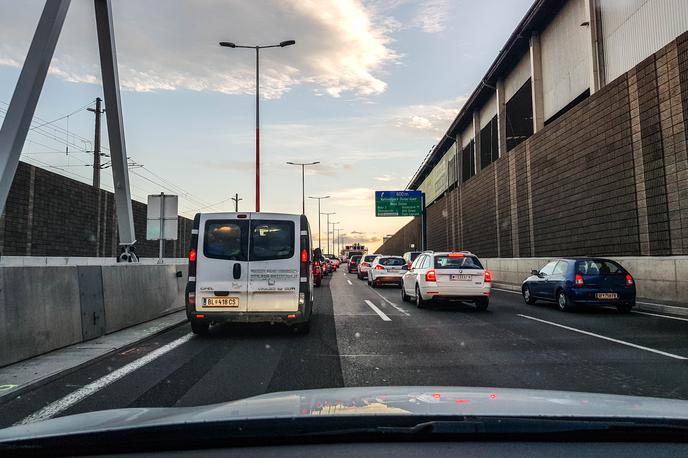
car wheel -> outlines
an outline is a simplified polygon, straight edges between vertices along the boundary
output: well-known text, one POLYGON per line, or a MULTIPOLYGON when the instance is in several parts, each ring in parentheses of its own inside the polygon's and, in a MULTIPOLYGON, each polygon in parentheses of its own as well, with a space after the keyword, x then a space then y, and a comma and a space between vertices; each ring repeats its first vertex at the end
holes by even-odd
POLYGON ((568 299, 564 290, 560 290, 557 294, 557 305, 560 311, 570 311, 572 308, 571 304, 570 304, 568 299))
POLYGON ((374 280, 372 280, 371 283, 372 288, 376 288, 380 285, 374 280))
POLYGON ((416 286, 415 293, 415 301, 417 308, 422 309, 426 307, 427 303, 422 297, 418 286, 416 286))
POLYGON ((371 286, 372 286, 372 282, 370 276, 368 276, 367 281, 368 285, 371 286))
POLYGON ((209 323, 207 322, 195 321, 191 321, 191 327, 192 331, 194 334, 203 336, 208 334, 209 330, 209 323))
POLYGON ((522 293, 525 303, 530 305, 535 304, 536 300, 532 295, 531 291, 528 285, 524 285, 522 291, 522 293))
POLYGON ((477 311, 486 311, 489 305, 489 298, 487 297, 481 297, 483 298, 479 298, 475 301, 476 307, 477 311))
POLYGON ((404 287, 402 282, 401 287, 401 296, 402 302, 408 302, 410 301, 410 297, 407 295, 404 287))
POLYGON ((617 305, 617 309, 619 313, 630 313, 634 305, 634 303, 622 303, 624 304, 619 304, 617 305))

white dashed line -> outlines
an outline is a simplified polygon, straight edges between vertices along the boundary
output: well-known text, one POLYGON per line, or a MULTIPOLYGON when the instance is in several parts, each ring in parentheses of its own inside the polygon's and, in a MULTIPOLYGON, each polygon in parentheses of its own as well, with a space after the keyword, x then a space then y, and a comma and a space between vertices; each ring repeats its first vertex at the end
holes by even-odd
POLYGON ((386 302, 403 314, 406 316, 410 316, 410 314, 405 310, 396 304, 392 302, 385 297, 380 293, 377 291, 373 290, 371 290, 386 302))
POLYGON ((24 418, 19 424, 27 424, 49 419, 116 381, 134 371, 149 363, 168 352, 185 343, 192 338, 193 334, 189 333, 159 348, 136 360, 87 385, 48 405, 42 409, 24 418))
POLYGON ((520 314, 517 314, 517 316, 547 324, 583 334, 616 343, 657 354, 668 357, 681 360, 686 360, 688 358, 678 355, 661 351, 647 347, 616 339, 604 336, 594 333, 578 329, 552 322, 529 316, 520 314))
POLYGON ((347 279, 347 281, 349 285, 353 285, 351 281, 347 279))
POLYGON ((369 300, 365 300, 365 302, 374 312, 378 314, 383 321, 391 321, 391 319, 374 304, 369 300))

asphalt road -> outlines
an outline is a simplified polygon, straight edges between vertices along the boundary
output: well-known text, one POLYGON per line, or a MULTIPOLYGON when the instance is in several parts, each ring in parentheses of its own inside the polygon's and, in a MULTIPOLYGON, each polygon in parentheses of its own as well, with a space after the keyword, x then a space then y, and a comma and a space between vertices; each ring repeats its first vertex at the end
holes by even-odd
POLYGON ((470 304, 440 304, 424 310, 401 301, 398 287, 373 288, 340 270, 316 288, 316 303, 310 335, 298 335, 283 327, 219 325, 212 328, 210 337, 191 336, 188 324, 176 327, 0 404, 0 428, 30 418, 43 418, 111 408, 154 406, 194 406, 238 399, 267 392, 347 386, 412 385, 472 386, 571 390, 688 399, 688 319, 636 312, 622 316, 613 309, 587 309, 565 314, 546 304, 526 305, 518 294, 494 289, 488 312, 477 312, 470 304))

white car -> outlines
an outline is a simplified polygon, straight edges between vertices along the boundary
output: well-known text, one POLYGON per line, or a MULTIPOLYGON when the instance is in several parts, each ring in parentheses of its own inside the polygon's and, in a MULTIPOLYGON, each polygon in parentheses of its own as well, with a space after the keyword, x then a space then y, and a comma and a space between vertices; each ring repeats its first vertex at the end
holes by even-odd
POLYGON ((197 334, 207 334, 210 324, 224 321, 285 323, 305 333, 309 326, 313 302, 313 285, 311 247, 311 234, 308 221, 304 215, 268 213, 204 213, 195 215, 190 245, 188 281, 186 289, 186 312, 193 332, 197 334))
POLYGON ((477 257, 469 252, 464 251, 460 252, 424 252, 414 261, 409 271, 405 273, 402 279, 402 301, 409 301, 414 298, 418 308, 424 308, 430 300, 451 299, 474 302, 478 310, 486 310, 489 304, 489 297, 491 292, 492 276, 490 272, 484 268, 477 257))
POLYGON ((403 257, 397 256, 378 256, 372 263, 368 273, 368 284, 373 287, 376 287, 381 284, 386 283, 400 284, 404 274, 408 269, 406 262, 403 257))
POLYGON ((368 255, 363 255, 358 266, 358 270, 357 277, 362 280, 367 278, 370 267, 374 260, 381 255, 377 254, 370 254, 368 255))

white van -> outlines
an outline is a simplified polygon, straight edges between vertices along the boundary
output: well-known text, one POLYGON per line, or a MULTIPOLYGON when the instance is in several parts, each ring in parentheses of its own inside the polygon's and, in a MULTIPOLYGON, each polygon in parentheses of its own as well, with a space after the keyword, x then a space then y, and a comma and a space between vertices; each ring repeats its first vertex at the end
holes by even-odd
POLYGON ((311 232, 307 218, 303 215, 268 213, 210 213, 195 215, 189 254, 189 274, 186 292, 186 310, 193 332, 197 334, 207 334, 210 324, 224 321, 285 323, 304 333, 308 332, 313 303, 313 280, 311 266, 311 232))

